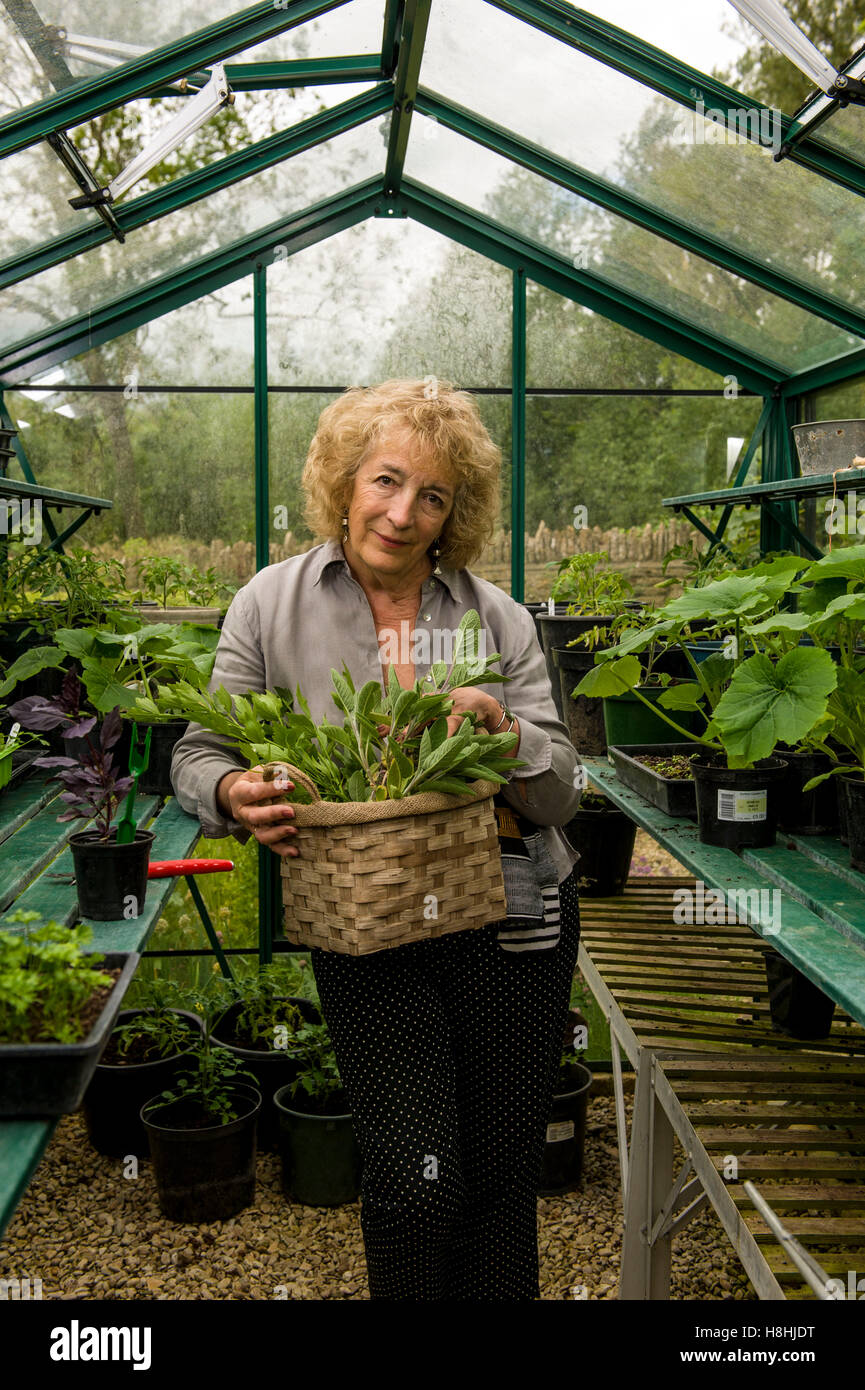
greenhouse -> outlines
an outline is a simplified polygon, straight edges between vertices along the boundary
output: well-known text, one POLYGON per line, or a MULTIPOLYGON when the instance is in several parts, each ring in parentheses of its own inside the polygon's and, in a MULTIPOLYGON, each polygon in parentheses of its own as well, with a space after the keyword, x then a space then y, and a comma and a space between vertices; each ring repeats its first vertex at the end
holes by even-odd
POLYGON ((0 173, 7 208, 0 279, 0 1298, 102 1301, 602 1300, 796 1305, 860 1296, 865 1265, 865 23, 852 0, 597 0, 586 10, 560 0, 270 0, 241 9, 213 0, 1 0, 0 173))

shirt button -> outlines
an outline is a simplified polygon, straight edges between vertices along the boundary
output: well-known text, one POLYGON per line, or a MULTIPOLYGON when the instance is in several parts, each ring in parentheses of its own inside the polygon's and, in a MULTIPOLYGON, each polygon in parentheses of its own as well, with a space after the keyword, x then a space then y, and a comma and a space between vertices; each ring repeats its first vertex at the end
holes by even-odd
POLYGON ((423 620, 426 621, 430 621, 431 619, 431 613, 427 613, 423 615, 423 620))
POLYGON ((425 678, 426 681, 431 682, 433 679, 431 672, 430 674, 429 672, 425 678))

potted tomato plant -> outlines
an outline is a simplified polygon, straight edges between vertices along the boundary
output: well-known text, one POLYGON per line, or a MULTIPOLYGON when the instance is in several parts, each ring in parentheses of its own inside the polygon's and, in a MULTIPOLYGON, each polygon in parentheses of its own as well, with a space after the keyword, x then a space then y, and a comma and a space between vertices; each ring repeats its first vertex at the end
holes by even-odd
POLYGON ((304 1024, 295 1035, 295 1049, 299 1064, 298 1075, 291 1083, 275 1092, 274 1103, 278 1118, 283 1190, 287 1198, 312 1206, 333 1206, 355 1200, 360 1191, 362 1163, 350 1113, 327 1026, 322 1024, 304 1024))
POLYGON ((256 1122, 262 1099, 253 1076, 230 1051, 212 1045, 209 1018, 204 1034, 186 1056, 187 1066, 179 1071, 171 1086, 145 1103, 140 1112, 153 1160, 160 1209, 171 1221, 200 1223, 227 1219, 252 1203, 255 1194, 256 1122))

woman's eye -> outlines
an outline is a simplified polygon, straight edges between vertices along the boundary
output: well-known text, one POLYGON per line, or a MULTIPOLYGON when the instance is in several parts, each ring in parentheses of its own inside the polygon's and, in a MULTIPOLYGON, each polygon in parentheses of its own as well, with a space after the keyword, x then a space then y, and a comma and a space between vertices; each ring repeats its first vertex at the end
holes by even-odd
POLYGON ((435 506, 439 507, 443 505, 443 500, 438 496, 434 494, 429 494, 427 500, 434 504, 435 506))

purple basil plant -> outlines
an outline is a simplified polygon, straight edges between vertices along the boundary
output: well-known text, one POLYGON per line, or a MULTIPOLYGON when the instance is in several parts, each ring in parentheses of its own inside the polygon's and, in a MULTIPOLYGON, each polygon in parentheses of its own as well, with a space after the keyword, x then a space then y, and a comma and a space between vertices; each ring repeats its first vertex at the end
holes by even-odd
POLYGON ((85 738, 88 750, 78 759, 65 756, 39 757, 33 766, 56 769, 56 778, 64 788, 59 798, 69 808, 57 818, 62 822, 94 819, 99 839, 108 840, 112 821, 121 800, 134 783, 131 776, 121 776, 111 752, 123 733, 120 712, 116 707, 106 715, 98 732, 98 740, 89 737, 97 723, 96 717, 81 711, 82 686, 74 672, 69 672, 64 680, 60 695, 52 699, 36 696, 19 700, 9 711, 25 728, 42 731, 63 727, 63 739, 85 738))

